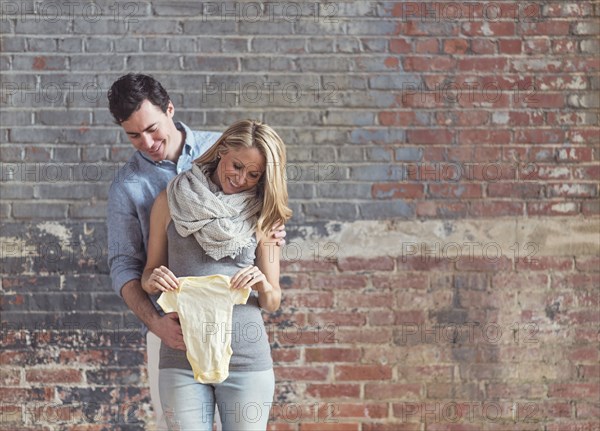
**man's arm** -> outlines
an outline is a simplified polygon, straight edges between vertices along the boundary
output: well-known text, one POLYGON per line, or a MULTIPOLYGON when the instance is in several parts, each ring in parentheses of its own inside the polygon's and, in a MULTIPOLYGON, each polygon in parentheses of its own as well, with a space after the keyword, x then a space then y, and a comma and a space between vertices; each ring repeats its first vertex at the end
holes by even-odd
POLYGON ((140 280, 131 280, 124 285, 121 290, 121 294, 126 304, 139 319, 155 334, 170 347, 176 349, 185 350, 182 331, 178 318, 177 313, 169 313, 161 317, 147 294, 142 288, 140 280))
POLYGON ((147 294, 142 290, 140 279, 145 263, 145 253, 143 244, 143 235, 135 206, 122 187, 121 183, 112 183, 109 193, 107 221, 109 250, 108 257, 113 288, 124 300, 129 309, 154 333, 171 348, 184 350, 183 336, 178 321, 176 313, 171 313, 161 317, 147 294))

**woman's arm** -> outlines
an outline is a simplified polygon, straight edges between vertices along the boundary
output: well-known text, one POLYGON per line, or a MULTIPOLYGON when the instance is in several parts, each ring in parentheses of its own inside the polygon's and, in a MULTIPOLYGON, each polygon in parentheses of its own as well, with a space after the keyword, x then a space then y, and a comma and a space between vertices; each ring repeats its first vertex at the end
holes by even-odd
POLYGON ((231 289, 250 287, 258 292, 258 298, 259 306, 266 311, 273 312, 279 308, 281 300, 281 291, 279 283, 280 267, 280 247, 276 245, 276 240, 270 237, 264 237, 257 232, 258 245, 256 251, 255 266, 249 266, 237 272, 231 279, 231 289))
POLYGON ((150 218, 150 226, 147 259, 141 281, 143 289, 150 294, 156 294, 162 291, 173 290, 177 288, 178 282, 176 277, 166 266, 168 262, 168 246, 166 229, 170 219, 170 214, 167 201, 166 191, 162 191, 157 197, 153 205, 150 218))

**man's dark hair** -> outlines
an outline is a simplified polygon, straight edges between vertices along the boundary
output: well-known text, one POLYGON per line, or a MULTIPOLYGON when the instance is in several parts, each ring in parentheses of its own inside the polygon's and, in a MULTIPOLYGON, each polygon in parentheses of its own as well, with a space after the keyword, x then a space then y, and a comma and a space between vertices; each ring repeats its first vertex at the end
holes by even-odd
POLYGON ((113 83, 107 94, 109 102, 109 109, 115 120, 119 124, 127 120, 133 113, 139 109, 143 101, 147 99, 166 113, 170 99, 168 94, 161 84, 157 80, 150 76, 142 74, 129 73, 129 74, 122 76, 113 83))

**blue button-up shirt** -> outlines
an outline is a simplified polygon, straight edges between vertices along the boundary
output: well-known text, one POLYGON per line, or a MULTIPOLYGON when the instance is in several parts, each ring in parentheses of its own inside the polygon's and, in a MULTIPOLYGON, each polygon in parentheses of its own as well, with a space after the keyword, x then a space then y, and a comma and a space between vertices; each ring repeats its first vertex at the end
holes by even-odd
POLYGON ((126 283, 135 279, 141 279, 146 260, 151 209, 156 196, 165 189, 169 181, 177 174, 191 168, 192 162, 212 146, 221 135, 220 133, 192 130, 183 123, 177 122, 176 128, 185 133, 185 140, 181 155, 176 163, 167 160, 155 162, 138 150, 117 173, 110 187, 107 207, 108 245, 108 259, 113 289, 119 294, 126 283))

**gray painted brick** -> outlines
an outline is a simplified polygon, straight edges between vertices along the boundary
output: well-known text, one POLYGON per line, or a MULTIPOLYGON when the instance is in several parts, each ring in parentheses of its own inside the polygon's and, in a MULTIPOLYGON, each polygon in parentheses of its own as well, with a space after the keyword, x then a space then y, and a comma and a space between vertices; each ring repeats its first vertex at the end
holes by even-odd
POLYGON ((394 218, 415 218, 415 206, 411 203, 407 203, 401 200, 395 200, 388 202, 364 202, 359 205, 360 219, 378 220, 394 218))
POLYGON ((84 20, 78 19, 74 20, 73 31, 74 34, 91 35, 101 35, 101 34, 114 36, 121 35, 125 35, 127 32, 127 23, 122 20, 114 20, 114 18, 102 18, 97 20, 84 20))
POLYGON ((102 38, 85 38, 84 41, 84 50, 87 52, 93 53, 97 52, 102 53, 111 52, 111 40, 102 38))
POLYGON ((335 48, 335 43, 334 39, 321 37, 322 38, 312 38, 308 39, 308 48, 309 52, 316 53, 333 53, 335 48))
MULTIPOLYGON (((91 181, 84 183, 74 182, 66 184, 40 184, 36 185, 35 197, 43 199, 80 199, 78 200, 89 199, 93 197, 100 199, 106 200, 108 196, 108 185, 102 184, 97 184, 97 181, 91 181)), ((93 173, 93 178, 90 173, 90 178, 95 179, 96 173, 93 173)))
POLYGON ((132 70, 142 70, 149 73, 155 70, 170 70, 174 71, 181 70, 180 63, 180 56, 176 55, 149 55, 133 55, 127 58, 127 69, 132 70))
MULTIPOLYGON (((23 160, 24 152, 24 148, 21 146, 8 146, 2 145, 0 148, 0 159, 5 164, 0 164, 0 167, 5 166, 9 162, 17 162, 23 160)), ((2 179, 4 180, 4 176, 2 179)))
POLYGON ((4 199, 16 200, 31 199, 34 197, 34 189, 32 185, 20 183, 5 183, 0 185, 0 196, 4 199))
POLYGON ((387 75, 389 74, 381 75, 372 75, 369 79, 369 86, 370 88, 382 90, 383 89, 402 90, 409 94, 413 94, 420 91, 423 91, 424 85, 420 76, 411 74, 399 73, 401 74, 387 75))
POLYGON ((28 51, 39 52, 52 52, 57 50, 58 43, 56 39, 46 38, 27 38, 27 45, 28 51))
POLYGON ((58 38, 58 46, 57 50, 60 52, 79 53, 83 51, 83 46, 81 38, 68 37, 70 38, 58 38))
POLYGON ((71 70, 76 71, 103 70, 111 70, 113 71, 124 70, 125 64, 125 57, 120 55, 95 55, 93 56, 83 55, 71 57, 71 70))
POLYGON ((80 152, 79 148, 65 147, 55 147, 52 152, 52 159, 56 161, 65 162, 71 162, 73 163, 78 162, 81 160, 80 156, 80 152))
POLYGON ((202 55, 198 55, 196 56, 184 56, 183 58, 184 70, 212 72, 221 71, 230 72, 234 72, 238 70, 238 60, 234 57, 210 57, 202 55))
POLYGON ((329 220, 346 221, 357 220, 358 212, 357 204, 344 202, 319 202, 317 203, 308 203, 302 205, 303 211, 308 220, 329 220))
POLYGON ((0 217, 3 219, 7 219, 11 217, 11 204, 7 202, 0 202, 0 217))
POLYGON ((365 161, 365 150, 361 147, 344 145, 338 149, 339 155, 338 160, 342 162, 355 162, 353 163, 365 161))
POLYGON ((366 153, 366 161, 383 162, 392 162, 392 152, 390 149, 379 147, 374 147, 372 148, 367 148, 366 153))
POLYGON ((337 110, 331 109, 326 112, 326 124, 329 126, 336 126, 340 125, 345 126, 360 126, 373 125, 375 121, 375 117, 374 113, 361 111, 337 110))
MULTIPOLYGON (((154 54, 157 52, 163 52, 167 51, 168 42, 168 38, 164 37, 156 37, 149 36, 141 38, 142 42, 142 50, 149 53, 154 54)), ((167 85, 165 84, 161 81, 162 85, 167 85)))
POLYGON ((129 32, 135 35, 167 34, 171 35, 180 33, 180 24, 178 20, 158 19, 142 19, 137 22, 133 22, 129 24, 129 32))
POLYGON ((383 144, 399 144, 405 142, 405 133, 404 129, 398 129, 386 128, 374 129, 358 128, 353 130, 350 136, 350 142, 353 143, 364 144, 368 143, 383 144))
POLYGON ((66 35, 71 33, 71 20, 64 18, 62 18, 54 22, 47 20, 41 20, 37 22, 32 18, 26 18, 25 20, 17 19, 16 24, 13 31, 18 34, 45 35, 66 35))
POLYGON ((121 39, 116 39, 112 41, 115 52, 139 52, 143 38, 125 38, 121 39))
POLYGON ((92 163, 103 161, 109 161, 108 153, 109 155, 108 147, 98 147, 94 146, 94 147, 87 146, 81 149, 81 160, 84 162, 94 162, 92 163))
POLYGON ((183 22, 183 34, 188 35, 207 35, 209 36, 222 35, 246 34, 241 32, 238 33, 235 22, 230 21, 212 20, 207 21, 197 20, 188 20, 183 22))
POLYGON ((298 182, 288 182, 288 192, 290 199, 311 199, 316 196, 315 187, 313 184, 306 184, 298 182))
POLYGON ((3 124, 13 126, 22 126, 29 125, 33 124, 33 117, 32 112, 22 111, 21 110, 17 111, 2 110, 0 124, 3 124))
POLYGON ((350 200, 363 199, 367 200, 371 198, 371 185, 362 183, 347 183, 335 182, 327 183, 323 182, 316 185, 317 189, 317 195, 322 198, 333 199, 348 199, 350 200))
POLYGON ((61 111, 40 110, 36 114, 36 124, 55 126, 60 125, 78 125, 85 126, 90 124, 90 112, 73 110, 61 111))
POLYGON ((152 6, 152 10, 156 16, 181 16, 186 17, 203 16, 206 10, 208 13, 214 9, 210 6, 203 2, 189 1, 173 1, 175 2, 161 3, 155 2, 152 6))
POLYGON ((351 180, 362 181, 396 181, 405 180, 407 176, 404 166, 380 164, 382 165, 372 165, 354 166, 350 167, 349 177, 351 180))
POLYGON ((400 148, 396 149, 395 154, 395 161, 421 161, 423 157, 423 148, 413 147, 411 148, 400 148))
POLYGON ((69 207, 69 217, 77 219, 105 219, 107 211, 107 201, 98 201, 100 202, 94 200, 94 202, 88 202, 71 204, 69 207))
POLYGON ((32 55, 30 56, 18 56, 14 58, 12 66, 14 70, 24 70, 28 71, 35 70, 56 70, 58 71, 67 69, 67 57, 59 55, 38 55, 40 56, 32 55))
POLYGON ((192 37, 181 37, 174 39, 170 39, 168 44, 169 48, 169 51, 174 52, 179 52, 188 53, 197 51, 197 43, 196 38, 192 37))
POLYGON ((11 130, 10 141, 16 143, 21 142, 46 143, 58 142, 64 140, 64 132, 62 129, 46 128, 31 127, 29 128, 16 128, 11 130))
MULTIPOLYGON (((221 52, 226 54, 231 53, 246 53, 250 51, 249 46, 250 38, 223 38, 221 41, 221 52)), ((210 51, 206 51, 215 48, 213 47, 219 45, 214 43, 215 39, 203 38, 199 39, 200 52, 212 52, 210 51)))
POLYGON ((399 21, 397 20, 391 20, 379 19, 377 21, 377 25, 373 25, 372 22, 364 20, 350 20, 347 25, 346 32, 349 35, 393 35, 397 32, 399 21))
MULTIPOLYGON (((26 51, 26 37, 11 36, 13 37, 4 37, 0 38, 0 52, 22 52, 26 51)), ((4 26, 6 22, 5 20, 0 21, 0 26, 4 26)))
POLYGON ((68 206, 66 204, 56 203, 46 203, 42 202, 32 203, 26 203, 16 202, 12 204, 12 213, 14 218, 19 219, 66 219, 68 206))

